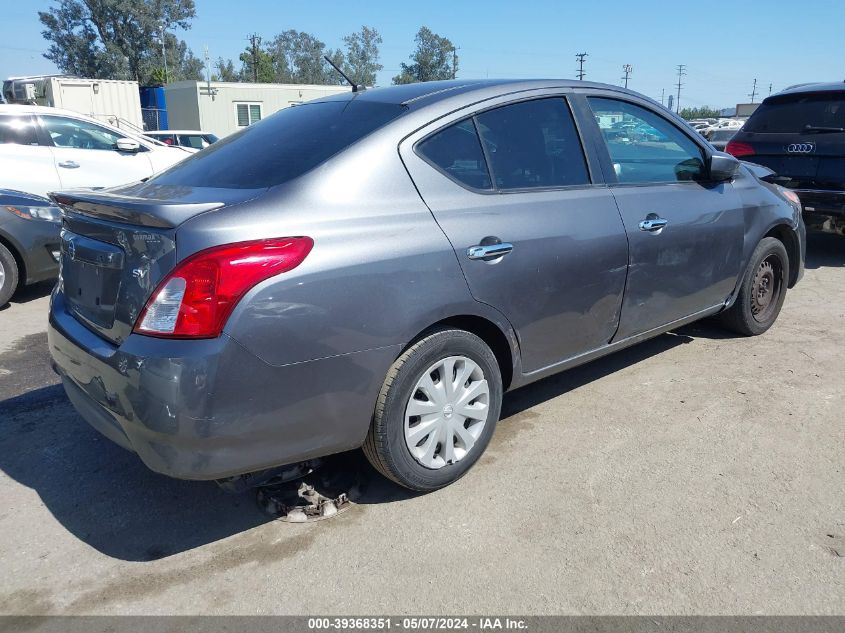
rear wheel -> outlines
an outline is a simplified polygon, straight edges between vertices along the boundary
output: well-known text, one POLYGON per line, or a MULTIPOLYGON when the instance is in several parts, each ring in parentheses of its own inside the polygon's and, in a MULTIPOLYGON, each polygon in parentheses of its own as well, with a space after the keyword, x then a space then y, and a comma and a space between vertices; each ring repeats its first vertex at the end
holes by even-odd
POLYGON ((785 247, 777 238, 767 237, 760 242, 752 255, 735 302, 731 308, 721 315, 721 321, 724 326, 736 332, 747 336, 758 335, 768 330, 778 317, 785 298, 789 273, 789 261, 785 247))
POLYGON ((363 448, 368 460, 386 477, 407 488, 419 491, 431 491, 452 483, 465 474, 483 453, 493 434, 501 410, 502 386, 500 371, 494 354, 480 338, 464 330, 442 329, 430 333, 406 350, 392 365, 379 395, 371 427, 363 448))
POLYGON ((11 252, 2 244, 0 244, 0 307, 3 307, 8 301, 17 288, 19 279, 18 267, 15 259, 11 252))

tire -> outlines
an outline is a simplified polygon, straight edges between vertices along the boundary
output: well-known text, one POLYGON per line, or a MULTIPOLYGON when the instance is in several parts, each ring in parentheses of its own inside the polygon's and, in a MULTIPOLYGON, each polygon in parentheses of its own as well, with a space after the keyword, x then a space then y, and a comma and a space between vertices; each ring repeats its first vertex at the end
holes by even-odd
POLYGON ((432 491, 453 483, 465 474, 484 452, 493 434, 500 414, 503 388, 500 369, 492 351, 480 338, 466 331, 448 328, 430 332, 407 349, 391 366, 378 397, 372 422, 363 449, 370 463, 387 478, 408 489, 425 492, 432 491), (453 380, 446 382, 440 378, 451 370, 453 380), (460 414, 469 411, 468 418, 460 414), (421 415, 411 415, 420 410, 421 415))
POLYGON ((0 244, 0 308, 6 305, 6 304, 17 289, 19 281, 19 275, 17 263, 11 252, 2 244, 0 244))
POLYGON ((755 336, 764 333, 773 325, 779 314, 785 298, 789 276, 789 261, 787 252, 781 241, 770 236, 760 241, 753 253, 743 277, 738 295, 733 305, 719 317, 723 326, 737 333, 747 336, 755 336))

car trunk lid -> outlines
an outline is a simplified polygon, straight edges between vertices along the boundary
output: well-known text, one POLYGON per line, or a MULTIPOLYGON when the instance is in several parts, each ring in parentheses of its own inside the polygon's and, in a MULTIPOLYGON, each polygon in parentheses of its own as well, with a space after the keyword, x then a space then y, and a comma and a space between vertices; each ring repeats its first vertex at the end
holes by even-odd
POLYGON ((105 339, 118 345, 128 337, 141 311, 157 285, 178 263, 176 248, 176 230, 181 223, 199 214, 254 197, 254 192, 225 190, 143 186, 133 185, 129 187, 105 191, 72 191, 55 193, 50 196, 65 211, 61 236, 61 259, 60 288, 64 295, 66 309, 80 322, 105 339))

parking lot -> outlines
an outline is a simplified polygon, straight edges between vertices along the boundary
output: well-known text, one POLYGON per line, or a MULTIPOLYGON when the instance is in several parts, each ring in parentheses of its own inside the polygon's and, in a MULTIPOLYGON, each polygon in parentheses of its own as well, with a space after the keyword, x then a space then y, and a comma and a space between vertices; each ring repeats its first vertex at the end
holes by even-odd
POLYGON ((751 339, 733 337, 705 321, 507 395, 501 424, 481 463, 454 486, 418 497, 383 481, 355 454, 336 459, 327 466, 345 474, 354 506, 333 519, 301 525, 276 521, 259 510, 251 494, 228 495, 212 484, 175 481, 151 473, 136 457, 100 437, 74 413, 49 366, 45 332, 49 284, 26 289, 0 315, 0 561, 0 612, 6 614, 397 613, 672 614, 845 614, 845 238, 811 235, 805 279, 787 297, 782 314, 770 333, 751 339))

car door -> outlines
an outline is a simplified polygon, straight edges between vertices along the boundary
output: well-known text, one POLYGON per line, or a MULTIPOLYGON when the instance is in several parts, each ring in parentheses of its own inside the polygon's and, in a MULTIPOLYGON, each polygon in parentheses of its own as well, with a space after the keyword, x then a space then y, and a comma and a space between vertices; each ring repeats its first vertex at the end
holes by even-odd
POLYGON ((116 150, 116 141, 122 137, 118 132, 85 120, 57 115, 40 115, 41 123, 52 145, 53 160, 61 182, 61 188, 90 187, 109 187, 137 181, 150 176, 153 172, 147 149, 143 145, 136 153, 116 150))
POLYGON ((50 191, 59 188, 60 182, 51 151, 46 142, 39 132, 34 116, 27 114, 1 114, 0 119, 0 188, 17 190, 44 196, 50 191))
POLYGON ((629 270, 617 340, 645 332, 723 304, 735 288, 740 270, 745 224, 742 203, 731 182, 709 182, 707 150, 685 131, 644 101, 595 94, 586 97, 587 126, 591 123, 604 159, 605 171, 615 182, 610 185, 626 227, 630 252, 629 270), (637 132, 623 135, 614 134, 608 122, 614 120, 628 121, 637 132))
POLYGON ((490 102, 472 112, 454 113, 428 126, 405 140, 399 151, 421 195, 452 244, 474 299, 497 308, 510 322, 518 335, 523 372, 529 373, 607 344, 617 329, 627 264, 627 241, 619 213, 608 189, 593 180, 567 100, 563 95, 544 95, 514 102, 512 97, 490 102))

